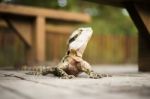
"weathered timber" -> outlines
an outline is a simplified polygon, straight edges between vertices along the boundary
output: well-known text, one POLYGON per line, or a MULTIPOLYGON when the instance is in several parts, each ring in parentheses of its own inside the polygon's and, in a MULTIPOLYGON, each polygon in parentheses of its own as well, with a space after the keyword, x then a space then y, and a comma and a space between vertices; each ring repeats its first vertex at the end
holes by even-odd
POLYGON ((33 17, 38 16, 42 16, 46 18, 61 20, 68 21, 82 22, 86 23, 84 22, 90 22, 91 20, 90 16, 86 14, 71 12, 68 13, 67 11, 57 10, 48 9, 40 8, 23 6, 8 4, 0 4, 0 13, 9 14, 20 15, 33 17))
POLYGON ((91 21, 91 17, 89 15, 81 13, 69 12, 60 10, 48 9, 34 7, 15 5, 9 4, 5 4, 1 3, 0 6, 0 17, 5 19, 5 22, 0 22, 0 26, 3 27, 11 28, 20 38, 27 46, 26 48, 27 50, 26 61, 27 59, 27 64, 40 63, 46 62, 45 61, 46 57, 45 56, 45 39, 46 33, 65 33, 63 34, 70 33, 74 30, 75 27, 73 26, 64 26, 59 24, 58 26, 48 25, 47 21, 52 22, 57 21, 68 22, 66 23, 72 25, 73 23, 77 25, 77 23, 86 23, 91 21), (23 19, 25 18, 26 20, 23 19))
POLYGON ((150 43, 149 45, 150 41, 150 29, 149 22, 150 16, 149 11, 146 11, 149 9, 145 9, 144 11, 144 6, 143 8, 144 4, 143 6, 135 4, 126 4, 126 7, 129 13, 137 28, 139 32, 139 41, 138 39, 139 44, 139 48, 138 55, 139 53, 138 57, 139 71, 150 71, 150 43))
POLYGON ((41 16, 38 16, 35 21, 35 53, 37 60, 36 58, 37 62, 44 62, 45 60, 45 53, 46 55, 45 50, 45 18, 41 16))
POLYGON ((44 76, 40 76, 26 75, 21 71, 12 71, 0 70, 0 93, 1 99, 10 99, 8 98, 15 99, 51 99, 49 98, 56 99, 76 99, 80 98, 85 99, 101 99, 99 98, 106 99, 112 98, 115 99, 130 99, 132 96, 132 99, 149 99, 150 93, 150 88, 149 90, 150 84, 149 82, 150 78, 150 74, 146 73, 142 73, 142 74, 137 72, 137 67, 135 66, 126 66, 120 65, 122 66, 99 66, 95 67, 95 70, 100 73, 102 72, 104 73, 108 72, 108 73, 112 72, 113 76, 114 77, 108 77, 100 79, 91 79, 84 76, 86 75, 80 75, 80 77, 73 79, 60 79, 51 75, 44 76))

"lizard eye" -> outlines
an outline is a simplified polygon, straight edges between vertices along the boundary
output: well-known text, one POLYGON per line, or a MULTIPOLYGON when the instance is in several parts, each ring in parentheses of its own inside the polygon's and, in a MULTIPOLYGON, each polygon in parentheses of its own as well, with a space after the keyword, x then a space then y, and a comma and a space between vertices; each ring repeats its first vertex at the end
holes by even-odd
POLYGON ((76 40, 77 37, 81 34, 83 30, 81 28, 78 33, 71 38, 69 40, 69 44, 76 40))
POLYGON ((78 34, 75 35, 75 36, 69 39, 69 44, 74 41, 75 41, 75 40, 78 36, 78 34))
POLYGON ((70 51, 68 51, 67 54, 68 56, 70 53, 70 51))

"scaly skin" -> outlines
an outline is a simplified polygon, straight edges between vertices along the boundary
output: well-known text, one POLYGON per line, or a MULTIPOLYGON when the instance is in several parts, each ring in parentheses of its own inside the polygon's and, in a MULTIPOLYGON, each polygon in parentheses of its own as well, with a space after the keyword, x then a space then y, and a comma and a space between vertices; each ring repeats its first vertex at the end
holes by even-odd
POLYGON ((92 34, 92 29, 90 28, 80 28, 73 32, 68 41, 68 48, 67 52, 63 58, 60 62, 56 67, 52 67, 48 66, 44 68, 45 67, 42 67, 38 69, 31 69, 34 71, 27 74, 40 74, 45 75, 51 73, 55 75, 64 79, 69 79, 73 78, 77 76, 81 73, 84 72, 89 75, 90 78, 96 79, 109 76, 109 75, 94 73, 89 63, 82 59, 82 56, 85 49, 90 38, 92 34))
POLYGON ((53 67, 45 67, 44 69, 44 66, 42 66, 38 68, 35 67, 35 70, 33 67, 32 70, 34 72, 30 72, 27 74, 42 75, 46 75, 50 73, 54 74, 54 75, 59 77, 63 79, 69 79, 79 76, 77 75, 83 72, 84 72, 89 75, 90 78, 96 79, 109 76, 110 75, 100 74, 93 72, 93 71, 89 63, 88 63, 80 57, 78 57, 70 53, 69 55, 65 55, 65 56, 58 65, 59 66, 53 67))

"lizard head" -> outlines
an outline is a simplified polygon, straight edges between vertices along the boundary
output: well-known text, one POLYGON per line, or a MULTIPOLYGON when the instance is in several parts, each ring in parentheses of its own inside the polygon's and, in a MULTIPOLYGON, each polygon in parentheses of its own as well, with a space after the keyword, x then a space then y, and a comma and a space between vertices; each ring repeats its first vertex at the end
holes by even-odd
POLYGON ((88 27, 84 27, 86 28, 80 28, 74 31, 70 36, 68 42, 68 51, 71 52, 72 50, 76 51, 77 55, 78 56, 82 57, 83 54, 88 42, 89 41, 91 37, 93 32, 92 28, 88 27))

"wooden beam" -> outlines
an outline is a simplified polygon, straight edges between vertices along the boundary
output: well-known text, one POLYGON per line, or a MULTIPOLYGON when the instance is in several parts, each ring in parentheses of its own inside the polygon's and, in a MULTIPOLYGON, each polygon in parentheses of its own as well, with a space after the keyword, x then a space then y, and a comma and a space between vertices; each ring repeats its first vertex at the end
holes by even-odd
MULTIPOLYGON (((8 28, 12 29, 13 32, 14 30, 14 34, 15 32, 18 36, 24 43, 26 45, 29 47, 31 47, 30 36, 31 35, 26 35, 30 33, 24 33, 21 31, 18 30, 22 30, 17 27, 19 26, 15 24, 11 21, 13 20, 11 20, 7 17, 3 17, 3 18, 6 23, 7 24, 3 24, 5 27, 5 25, 9 27, 8 28)), ((28 32, 29 32, 29 31, 28 30, 28 32)))
POLYGON ((146 5, 147 4, 143 5, 135 5, 136 8, 138 12, 140 17, 141 17, 141 19, 143 22, 145 26, 149 33, 150 33, 150 8, 148 4, 146 5))
POLYGON ((86 23, 91 21, 91 17, 89 15, 80 13, 70 12, 65 11, 61 10, 56 10, 48 9, 40 8, 23 6, 8 4, 0 4, 0 13, 6 14, 10 14, 21 15, 34 17, 39 16, 41 16, 51 19, 63 20, 68 21, 83 22, 85 22, 86 23))
MULTIPOLYGON (((138 59, 139 71, 150 71, 150 36, 149 31, 150 33, 149 29, 150 30, 149 24, 148 25, 147 21, 149 22, 150 14, 149 16, 150 10, 148 12, 145 8, 145 10, 140 10, 141 8, 139 5, 131 3, 126 3, 128 4, 125 4, 128 11, 135 24, 138 29, 139 33, 139 38, 138 59)), ((142 6, 146 6, 148 5, 144 5, 142 6)))
POLYGON ((73 32, 73 29, 74 31, 76 27, 74 26, 58 25, 51 25, 47 24, 46 27, 46 32, 49 33, 56 33, 65 34, 69 34, 73 32))
POLYGON ((31 24, 30 24, 26 22, 21 22, 14 20, 10 20, 10 21, 14 27, 15 27, 19 34, 29 47, 33 46, 32 45, 31 35, 32 31, 31 24))
POLYGON ((3 28, 8 28, 8 26, 6 22, 2 19, 0 17, 0 27, 3 28))
POLYGON ((32 46, 31 35, 31 30, 32 32, 31 25, 29 23, 25 22, 22 21, 22 22, 16 20, 12 20, 7 18, 7 21, 5 20, 0 19, 0 27, 7 28, 9 28, 11 24, 11 28, 10 28, 11 30, 13 26, 13 32, 15 29, 15 34, 16 32, 18 36, 19 34, 19 36, 23 42, 25 42, 26 45, 30 47, 32 46))
POLYGON ((35 42, 34 40, 35 45, 33 47, 35 46, 35 50, 36 60, 38 63, 41 63, 45 61, 45 50, 46 52, 45 47, 45 18, 41 16, 37 16, 39 17, 36 17, 35 22, 35 42))

